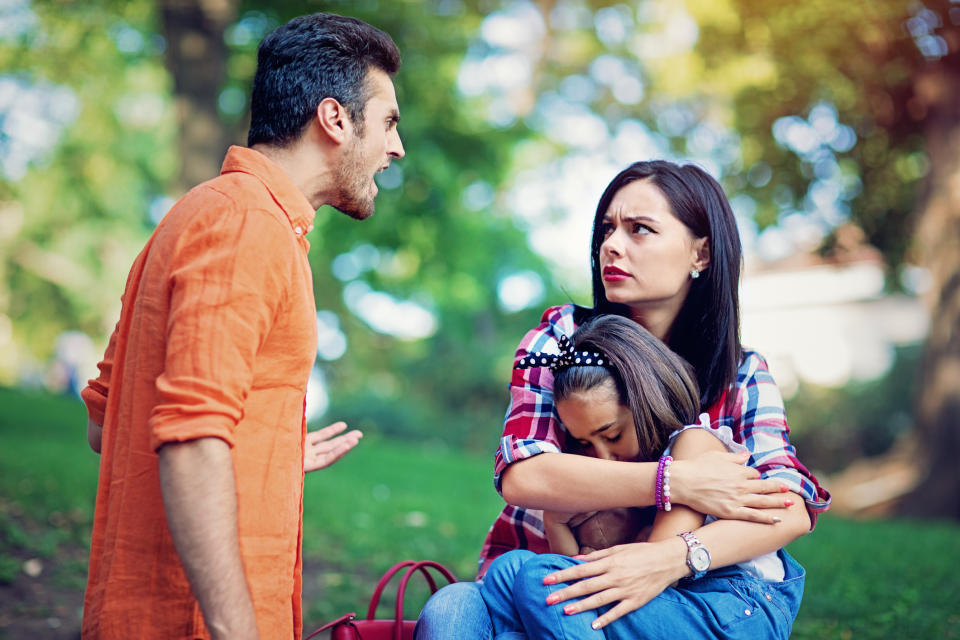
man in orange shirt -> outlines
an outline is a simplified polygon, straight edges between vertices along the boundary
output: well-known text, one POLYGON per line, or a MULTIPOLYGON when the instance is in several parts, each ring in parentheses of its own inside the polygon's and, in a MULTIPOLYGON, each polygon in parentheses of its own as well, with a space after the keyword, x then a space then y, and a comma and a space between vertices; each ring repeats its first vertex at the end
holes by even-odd
POLYGON ((261 44, 253 90, 248 147, 230 147, 219 176, 189 191, 162 220, 132 267, 123 296, 121 316, 95 378, 82 393, 88 408, 88 440, 101 459, 83 627, 84 638, 230 639, 301 637, 301 544, 303 472, 334 460, 352 444, 315 443, 305 457, 304 397, 316 350, 316 318, 307 239, 317 208, 328 203, 358 220, 372 215, 377 189, 373 175, 405 154, 397 130, 399 115, 392 79, 401 61, 391 37, 360 21, 323 13, 298 18, 269 34, 261 44))

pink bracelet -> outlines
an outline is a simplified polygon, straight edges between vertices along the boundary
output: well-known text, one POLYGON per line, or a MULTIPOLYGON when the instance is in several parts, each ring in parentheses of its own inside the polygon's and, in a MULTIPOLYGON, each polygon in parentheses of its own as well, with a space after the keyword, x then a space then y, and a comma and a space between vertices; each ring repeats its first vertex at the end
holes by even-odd
POLYGON ((662 456, 659 460, 656 478, 655 495, 657 510, 671 511, 669 478, 670 474, 669 468, 673 461, 672 456, 662 456))

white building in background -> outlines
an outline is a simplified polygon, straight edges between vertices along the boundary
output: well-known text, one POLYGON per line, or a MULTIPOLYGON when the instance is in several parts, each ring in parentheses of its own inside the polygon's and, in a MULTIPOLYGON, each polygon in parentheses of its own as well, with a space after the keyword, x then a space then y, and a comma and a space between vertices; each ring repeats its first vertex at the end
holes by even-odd
POLYGON ((800 253, 772 263, 747 265, 741 284, 741 334, 744 345, 756 349, 768 359, 772 373, 786 398, 793 396, 800 380, 823 386, 838 387, 855 380, 872 380, 887 373, 894 361, 894 347, 919 343, 927 336, 930 315, 917 296, 884 292, 884 265, 879 251, 863 243, 863 232, 849 224, 837 229, 837 246, 830 256, 822 257, 813 253, 800 253))

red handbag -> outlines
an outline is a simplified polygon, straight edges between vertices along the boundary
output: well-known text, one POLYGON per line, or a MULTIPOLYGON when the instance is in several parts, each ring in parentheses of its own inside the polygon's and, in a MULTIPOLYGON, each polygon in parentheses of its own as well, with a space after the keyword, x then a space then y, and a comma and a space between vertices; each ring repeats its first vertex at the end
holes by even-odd
POLYGON ((321 627, 302 640, 310 640, 324 631, 331 630, 331 640, 412 640, 416 621, 403 620, 403 600, 407 583, 415 573, 420 572, 425 578, 432 594, 437 591, 437 584, 427 568, 434 569, 451 583, 458 581, 446 567, 436 562, 407 560, 396 564, 385 573, 378 582, 368 609, 366 619, 358 620, 355 613, 349 613, 321 627), (401 578, 397 593, 394 620, 376 620, 374 617, 382 592, 392 577, 403 569, 406 569, 401 578))

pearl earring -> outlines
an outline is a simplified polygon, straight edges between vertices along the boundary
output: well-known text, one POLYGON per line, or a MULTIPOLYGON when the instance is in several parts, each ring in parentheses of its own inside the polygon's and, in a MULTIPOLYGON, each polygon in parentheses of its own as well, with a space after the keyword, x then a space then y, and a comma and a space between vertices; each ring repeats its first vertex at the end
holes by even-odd
POLYGON ((691 269, 690 273, 690 277, 693 279, 697 279, 700 275, 700 271, 694 268, 695 269, 691 269))

